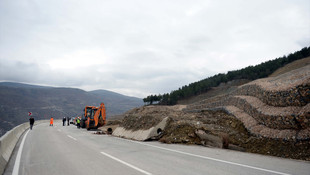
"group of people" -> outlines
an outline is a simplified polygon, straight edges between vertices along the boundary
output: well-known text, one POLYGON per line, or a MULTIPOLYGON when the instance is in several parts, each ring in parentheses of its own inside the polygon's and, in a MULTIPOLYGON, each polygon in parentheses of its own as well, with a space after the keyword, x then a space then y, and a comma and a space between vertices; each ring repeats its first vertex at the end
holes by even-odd
POLYGON ((63 126, 65 126, 65 122, 67 121, 67 124, 69 127, 70 123, 71 118, 67 117, 68 118, 64 117, 63 118, 63 126))
MULTIPOLYGON (((35 122, 34 117, 31 116, 29 119, 30 125, 30 130, 32 130, 34 123, 35 122)), ((70 123, 71 118, 67 117, 68 118, 64 117, 63 118, 63 126, 65 126, 65 123, 67 120, 67 124, 69 127, 70 123)), ((77 122, 77 127, 80 128, 80 119, 78 118, 76 122, 77 122)), ((53 120, 54 120, 52 116, 50 119, 50 126, 53 126, 53 120)))
MULTIPOLYGON (((64 117, 63 118, 63 126, 65 126, 65 122, 67 121, 67 124, 69 127, 70 123, 70 119, 72 118, 66 117, 68 118, 64 117)), ((53 117, 51 117, 50 122, 50 126, 53 126, 53 117)))

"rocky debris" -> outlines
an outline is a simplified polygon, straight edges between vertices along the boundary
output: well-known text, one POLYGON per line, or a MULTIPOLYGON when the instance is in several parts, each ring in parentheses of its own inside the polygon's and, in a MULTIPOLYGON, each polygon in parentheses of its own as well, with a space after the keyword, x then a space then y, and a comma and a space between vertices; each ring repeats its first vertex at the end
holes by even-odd
POLYGON ((101 135, 106 135, 108 133, 104 131, 97 131, 92 134, 101 135))
POLYGON ((186 105, 179 105, 177 106, 160 106, 159 108, 154 106, 145 106, 138 108, 136 108, 125 113, 124 118, 120 126, 125 128, 126 129, 135 131, 138 130, 146 130, 156 125, 166 117, 174 118, 181 115, 183 107, 184 109, 186 105))
POLYGON ((190 124, 186 122, 180 121, 176 122, 174 122, 170 123, 170 124, 164 132, 163 136, 159 141, 163 142, 164 143, 174 143, 193 144, 201 144, 201 139, 197 137, 197 136, 195 133, 196 128, 194 127, 190 124))
MULTIPOLYGON (((217 136, 210 134, 206 133, 204 130, 198 129, 200 130, 196 130, 195 133, 199 138, 201 140, 201 144, 205 146, 217 147, 219 148, 224 147, 222 143, 222 139, 218 136, 217 136)), ((228 142, 225 142, 226 144, 225 148, 228 148, 228 142)), ((228 140, 228 136, 226 140, 226 141, 228 140)))
MULTIPOLYGON (((276 156, 281 157, 299 159, 310 160, 310 140, 286 139, 264 137, 260 135, 254 135, 249 132, 244 123, 253 127, 253 129, 258 129, 253 121, 249 120, 245 117, 245 122, 242 122, 233 115, 223 110, 217 109, 219 110, 207 110, 194 113, 187 113, 183 111, 174 111, 179 114, 179 116, 171 115, 173 116, 165 128, 160 136, 159 141, 164 143, 175 144, 192 144, 213 147, 223 148, 223 142, 228 140, 228 149, 276 156)), ((160 106, 152 106, 150 109, 158 111, 166 111, 160 106)), ((281 134, 285 136, 290 136, 283 130, 281 134)), ((268 131, 264 131, 262 128, 261 133, 268 135, 268 131)), ((148 117, 152 118, 152 112, 148 117)), ((165 115, 165 112, 161 115, 165 115)))

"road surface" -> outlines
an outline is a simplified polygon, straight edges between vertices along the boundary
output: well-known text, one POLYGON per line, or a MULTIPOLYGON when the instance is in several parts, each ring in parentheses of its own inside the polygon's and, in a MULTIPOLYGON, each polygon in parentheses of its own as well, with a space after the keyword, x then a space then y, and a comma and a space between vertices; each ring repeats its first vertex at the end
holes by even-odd
POLYGON ((238 175, 263 174, 276 174, 285 175, 287 174, 310 175, 310 162, 292 160, 259 155, 214 148, 209 148, 198 146, 192 146, 168 144, 162 144, 158 142, 138 142, 105 135, 97 135, 92 131, 88 131, 84 129, 77 129, 74 125, 66 126, 62 126, 62 123, 55 123, 53 127, 46 123, 35 126, 33 130, 27 131, 20 140, 18 145, 14 151, 13 157, 10 161, 8 166, 4 174, 35 175, 68 175, 72 174, 77 175, 135 175, 151 174, 156 175, 188 175, 192 174, 199 175, 217 175, 234 174, 238 175))

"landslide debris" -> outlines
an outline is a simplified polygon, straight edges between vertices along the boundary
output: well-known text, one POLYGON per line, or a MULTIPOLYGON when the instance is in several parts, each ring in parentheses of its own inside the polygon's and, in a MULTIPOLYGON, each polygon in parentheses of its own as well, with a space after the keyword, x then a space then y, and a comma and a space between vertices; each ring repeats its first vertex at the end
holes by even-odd
POLYGON ((145 130, 157 124, 165 117, 171 117, 170 121, 164 130, 162 135, 159 141, 164 143, 173 144, 192 144, 213 147, 223 148, 223 143, 228 141, 228 149, 281 157, 306 160, 310 161, 310 140, 305 140, 303 141, 293 140, 271 139, 255 136, 249 133, 242 123, 232 115, 220 110, 206 110, 204 111, 191 113, 182 111, 187 105, 165 106, 144 106, 143 107, 134 109, 126 113, 120 125, 130 130, 145 130))
MULTIPOLYGON (((180 115, 182 115, 182 111, 179 109, 182 109, 182 106, 175 107, 167 106, 144 106, 139 108, 135 108, 129 111, 124 114, 124 117, 120 126, 125 128, 126 129, 134 131, 139 130, 146 130, 156 125, 166 117, 174 118, 180 115)), ((183 108, 185 107, 184 105, 183 108)))

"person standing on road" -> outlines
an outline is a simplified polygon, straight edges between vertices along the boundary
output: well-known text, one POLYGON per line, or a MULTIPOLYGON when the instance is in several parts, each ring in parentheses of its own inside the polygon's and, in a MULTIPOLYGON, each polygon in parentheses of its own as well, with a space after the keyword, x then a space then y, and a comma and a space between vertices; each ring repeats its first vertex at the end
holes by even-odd
POLYGON ((67 117, 67 126, 71 125, 70 124, 70 119, 71 118, 67 117))
POLYGON ((77 124, 77 128, 81 129, 80 128, 80 119, 78 117, 76 120, 77 124))
POLYGON ((31 131, 34 124, 34 118, 31 116, 29 120, 30 124, 30 129, 31 131))
POLYGON ((65 126, 66 117, 63 117, 63 126, 65 126))
POLYGON ((51 117, 50 122, 50 126, 53 126, 53 117, 51 117))

